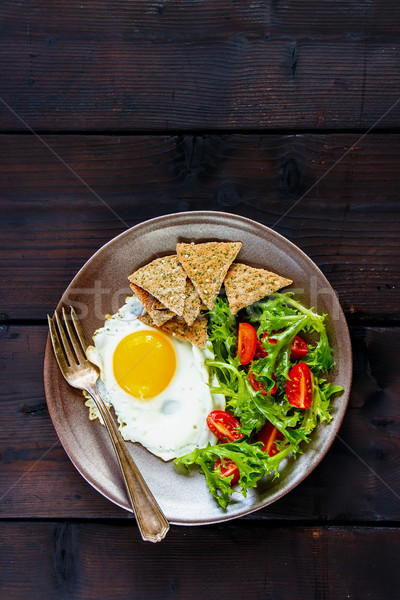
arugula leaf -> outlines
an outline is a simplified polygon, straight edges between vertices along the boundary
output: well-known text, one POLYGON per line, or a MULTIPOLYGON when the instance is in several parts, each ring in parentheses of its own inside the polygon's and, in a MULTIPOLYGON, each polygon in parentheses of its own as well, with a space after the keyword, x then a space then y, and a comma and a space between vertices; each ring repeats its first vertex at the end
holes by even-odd
POLYGON ((215 463, 219 458, 223 459, 227 458, 233 461, 239 469, 240 475, 238 483, 245 498, 248 490, 255 487, 260 479, 268 473, 273 472, 278 476, 278 468, 281 460, 291 452, 290 445, 284 448, 272 458, 262 451, 260 443, 252 444, 245 441, 231 443, 221 444, 214 446, 209 445, 203 449, 196 449, 189 454, 175 460, 175 464, 189 467, 195 464, 199 466, 204 474, 210 490, 222 508, 226 508, 232 494, 238 490, 231 487, 232 476, 228 477, 221 477, 221 468, 214 469, 215 463))
POLYGON ((213 309, 208 313, 209 317, 209 339, 213 345, 213 349, 216 360, 222 361, 226 361, 232 364, 232 358, 235 357, 237 341, 236 318, 231 314, 227 300, 217 296, 213 309))
POLYGON ((324 422, 329 423, 332 419, 330 401, 333 395, 343 392, 343 388, 341 386, 333 385, 324 379, 315 377, 313 379, 313 402, 310 409, 305 410, 302 425, 302 429, 307 432, 311 432, 315 428, 318 423, 324 422))
POLYGON ((319 334, 319 339, 315 347, 311 347, 305 361, 313 371, 318 373, 322 371, 331 372, 334 366, 332 355, 332 349, 329 343, 328 337, 324 322, 327 314, 319 315, 312 310, 314 309, 308 309, 297 301, 293 299, 292 294, 280 294, 283 301, 288 305, 307 317, 307 321, 306 330, 313 330, 319 334))
POLYGON ((290 347, 288 343, 302 330, 318 334, 319 338, 315 345, 309 345, 309 352, 304 360, 316 375, 323 371, 330 372, 333 368, 332 350, 330 346, 324 322, 327 315, 319 315, 312 310, 305 307, 293 298, 293 292, 277 293, 273 297, 254 304, 246 309, 246 314, 251 323, 259 323, 258 330, 258 336, 265 331, 275 332, 273 338, 278 342, 273 345, 265 338, 263 342, 264 348, 268 353, 268 357, 255 364, 255 370, 259 370, 261 376, 267 380, 271 378, 271 374, 276 371, 286 378, 290 367, 290 347), (285 330, 279 333, 281 329, 285 330))
POLYGON ((284 403, 276 403, 271 396, 261 399, 258 393, 254 398, 254 402, 256 406, 263 415, 265 420, 270 422, 284 435, 286 439, 291 445, 294 452, 299 452, 299 443, 302 441, 309 441, 306 435, 301 429, 296 427, 300 419, 299 411, 294 409, 288 402, 284 403))
MULTIPOLYGON (((295 336, 306 326, 307 319, 304 315, 294 321, 282 332, 274 332, 273 337, 274 343, 267 338, 264 338, 263 343, 264 348, 268 355, 264 358, 253 361, 253 365, 252 370, 258 373, 258 378, 266 383, 269 389, 271 388, 272 374, 276 378, 280 376, 283 382, 287 378, 290 367, 291 342, 295 336)), ((265 331, 264 328, 259 335, 265 331)), ((269 329, 269 331, 274 331, 274 329, 269 329)))
POLYGON ((260 430, 266 420, 253 402, 254 391, 249 387, 247 375, 245 371, 241 370, 233 364, 229 364, 214 360, 207 360, 206 365, 214 370, 219 383, 219 387, 211 387, 211 393, 219 393, 225 395, 226 401, 226 408, 232 412, 239 420, 241 424, 241 432, 248 436, 255 430, 260 430))

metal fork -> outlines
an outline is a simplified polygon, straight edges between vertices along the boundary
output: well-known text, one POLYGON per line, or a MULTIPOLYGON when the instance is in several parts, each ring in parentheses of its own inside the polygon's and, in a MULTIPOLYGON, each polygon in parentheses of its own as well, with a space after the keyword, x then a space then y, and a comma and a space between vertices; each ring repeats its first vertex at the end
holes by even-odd
POLYGON ((142 538, 147 541, 155 542, 162 541, 169 529, 169 524, 143 478, 126 447, 125 443, 109 410, 102 398, 96 386, 96 382, 99 376, 99 368, 88 360, 85 353, 89 343, 74 309, 70 307, 70 320, 63 307, 61 320, 56 311, 52 320, 48 315, 48 320, 52 344, 59 367, 66 381, 73 387, 87 392, 93 399, 101 415, 112 441, 123 475, 126 488, 138 525, 142 538))

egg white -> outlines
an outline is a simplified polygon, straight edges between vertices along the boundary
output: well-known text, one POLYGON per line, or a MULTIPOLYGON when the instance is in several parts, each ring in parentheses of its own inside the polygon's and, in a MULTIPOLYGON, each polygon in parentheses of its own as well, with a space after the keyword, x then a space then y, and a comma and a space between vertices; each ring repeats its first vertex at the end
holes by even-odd
MULTIPOLYGON (((113 406, 124 439, 140 443, 152 453, 166 461, 179 457, 197 448, 205 447, 208 443, 215 444, 217 440, 207 427, 206 418, 209 412, 216 409, 224 409, 225 401, 223 395, 211 394, 209 387, 210 379, 209 373, 205 365, 205 358, 213 356, 211 344, 203 351, 189 342, 164 333, 172 344, 176 355, 177 366, 173 377, 168 386, 159 394, 151 399, 143 400, 134 397, 123 390, 116 381, 113 370, 113 355, 117 346, 123 338, 136 331, 153 329, 136 318, 145 311, 140 302, 132 295, 117 313, 108 318, 104 326, 95 332, 92 345, 87 350, 88 358, 100 368, 98 386, 107 404, 113 406)), ((86 404, 90 409, 90 418, 101 418, 92 400, 88 399, 86 404)))

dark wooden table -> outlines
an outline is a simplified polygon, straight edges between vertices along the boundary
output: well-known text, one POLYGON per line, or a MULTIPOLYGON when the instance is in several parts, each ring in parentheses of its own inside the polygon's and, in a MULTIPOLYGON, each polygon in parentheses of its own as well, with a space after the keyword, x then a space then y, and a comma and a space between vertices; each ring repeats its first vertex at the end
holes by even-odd
POLYGON ((271 2, 193 1, 5 0, 0 3, 1 82, 0 91, 1 255, 1 392, 0 590, 3 599, 211 599, 272 600, 391 599, 398 597, 400 537, 400 381, 399 334, 400 56, 400 6, 397 0, 271 2), (143 544, 133 518, 98 494, 78 475, 59 443, 48 414, 42 386, 43 353, 47 332, 45 313, 51 313, 73 275, 100 246, 130 226, 162 214, 196 209, 228 210, 273 227, 304 250, 324 272, 338 294, 351 328, 355 375, 349 408, 340 434, 326 458, 307 480, 278 502, 250 516, 223 524, 193 528, 173 527, 163 544, 143 544))

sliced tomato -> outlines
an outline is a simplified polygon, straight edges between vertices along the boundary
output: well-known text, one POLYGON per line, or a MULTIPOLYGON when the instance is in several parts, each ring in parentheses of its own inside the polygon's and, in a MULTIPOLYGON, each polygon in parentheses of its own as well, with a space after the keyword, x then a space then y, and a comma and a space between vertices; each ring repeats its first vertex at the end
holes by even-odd
POLYGON ((265 358, 268 354, 264 349, 264 348, 261 341, 259 340, 257 340, 256 346, 255 357, 256 359, 265 358))
POLYGON ((291 354, 290 358, 292 361, 301 359, 305 357, 308 353, 308 348, 307 344, 304 339, 297 335, 293 339, 291 346, 291 354))
POLYGON ((238 329, 238 344, 237 353, 240 357, 240 363, 243 365, 247 365, 253 360, 256 348, 257 340, 257 333, 253 326, 247 323, 240 322, 238 329))
POLYGON ((220 441, 227 442, 233 442, 242 438, 244 434, 239 431, 240 423, 233 415, 221 410, 215 410, 210 412, 206 419, 207 425, 212 432, 220 441))
POLYGON ((260 431, 258 435, 258 441, 261 441, 263 445, 262 450, 267 452, 270 457, 274 456, 279 452, 276 446, 275 442, 283 440, 284 438, 283 434, 271 423, 267 421, 260 431))
MULTIPOLYGON (((255 355, 256 355, 256 358, 265 358, 268 354, 268 352, 266 351, 262 342, 263 339, 267 338, 270 343, 272 344, 276 344, 277 340, 273 338, 269 338, 269 336, 268 332, 264 332, 261 336, 259 340, 257 339, 255 355)), ((275 333, 280 333, 280 331, 278 332, 272 332, 272 334, 275 333)))
MULTIPOLYGON (((255 377, 256 373, 250 370, 249 375, 249 381, 251 386, 254 391, 261 391, 262 394, 265 395, 275 394, 277 390, 277 387, 276 382, 272 389, 268 391, 265 389, 265 385, 255 377)), ((272 378, 275 382, 276 380, 273 374, 272 378)))
POLYGON ((312 379, 312 374, 309 366, 305 363, 298 363, 290 370, 288 375, 289 379, 286 381, 285 390, 289 403, 292 405, 302 409, 306 409, 310 408, 313 400, 312 379))
MULTIPOLYGON (((306 342, 300 336, 296 335, 293 340, 291 346, 291 354, 290 358, 292 361, 301 359, 305 357, 308 353, 308 347, 306 342)), ((277 340, 268 336, 285 331, 282 329, 277 331, 272 331, 270 335, 268 332, 264 332, 259 340, 257 340, 256 349, 255 354, 257 358, 265 358, 268 354, 263 345, 262 340, 267 338, 270 344, 276 344, 277 340)))
POLYGON ((231 460, 227 458, 223 459, 223 462, 220 457, 216 462, 214 466, 215 471, 221 464, 221 472, 220 477, 228 477, 232 475, 231 485, 235 483, 239 480, 240 476, 240 472, 236 464, 231 460))

